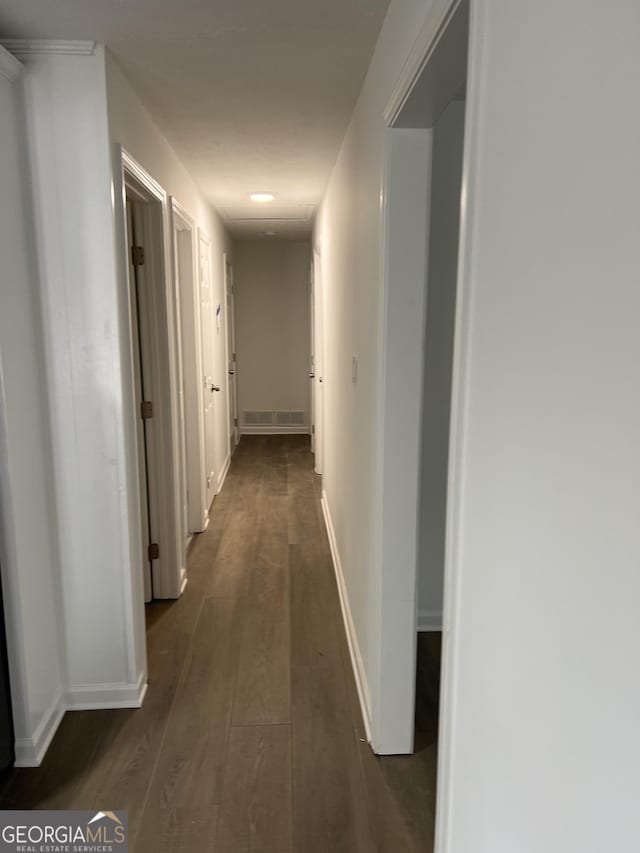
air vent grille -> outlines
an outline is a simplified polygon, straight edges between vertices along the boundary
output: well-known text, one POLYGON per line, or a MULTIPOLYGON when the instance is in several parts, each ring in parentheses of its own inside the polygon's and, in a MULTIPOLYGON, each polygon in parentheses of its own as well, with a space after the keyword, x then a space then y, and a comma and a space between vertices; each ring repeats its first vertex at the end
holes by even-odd
POLYGON ((247 426, 264 426, 299 427, 306 426, 306 413, 303 411, 268 411, 246 410, 243 414, 243 423, 247 426))
POLYGON ((269 411, 244 411, 244 423, 248 426, 258 426, 273 425, 273 412, 269 411))
POLYGON ((305 425, 305 413, 301 411, 279 411, 275 413, 277 426, 301 426, 305 425))

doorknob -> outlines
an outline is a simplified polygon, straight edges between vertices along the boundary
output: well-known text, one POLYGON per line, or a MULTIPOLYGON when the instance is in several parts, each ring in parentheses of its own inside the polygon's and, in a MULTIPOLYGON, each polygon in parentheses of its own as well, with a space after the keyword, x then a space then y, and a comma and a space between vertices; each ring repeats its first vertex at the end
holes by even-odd
POLYGON ((314 379, 315 377, 315 373, 309 373, 309 379, 314 379))
POLYGON ((219 392, 220 390, 220 386, 217 386, 213 384, 211 384, 210 389, 211 392, 219 392))
POLYGON ((228 372, 230 376, 236 375, 235 374, 235 370, 229 370, 228 372))

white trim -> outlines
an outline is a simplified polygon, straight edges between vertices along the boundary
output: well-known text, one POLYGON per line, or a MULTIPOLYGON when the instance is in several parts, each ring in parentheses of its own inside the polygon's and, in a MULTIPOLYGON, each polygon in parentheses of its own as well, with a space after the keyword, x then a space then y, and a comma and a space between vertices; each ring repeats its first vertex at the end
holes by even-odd
POLYGON ((39 57, 45 55, 83 55, 90 56, 94 54, 97 46, 95 41, 87 40, 26 39, 12 38, 0 40, 0 44, 13 54, 19 58, 39 57))
POLYGON ((180 596, 184 591, 188 582, 187 571, 185 566, 181 570, 181 577, 180 596))
POLYGON ((231 455, 232 454, 228 453, 222 468, 221 474, 219 475, 218 480, 216 494, 219 494, 222 490, 228 472, 230 467, 231 461, 231 455))
POLYGON ((86 710, 136 708, 142 707, 147 688, 146 674, 142 673, 136 683, 130 684, 124 683, 78 685, 67 691, 65 697, 67 710, 71 711, 78 710, 86 710))
MULTIPOLYGON (((156 272, 159 286, 154 292, 154 302, 150 308, 154 339, 154 358, 160 365, 160 372, 154 375, 152 390, 154 405, 154 427, 152 452, 154 461, 156 512, 154 536, 158 536, 161 548, 161 558, 153 564, 153 594, 155 598, 174 599, 180 596, 183 537, 179 534, 181 509, 178 491, 178 474, 179 470, 176 371, 175 311, 171 256, 171 243, 168 195, 160 184, 123 148, 116 146, 116 165, 113 171, 121 174, 122 194, 116 193, 116 205, 121 207, 118 218, 123 225, 117 236, 121 264, 122 286, 127 293, 130 289, 125 207, 127 191, 146 203, 144 219, 149 252, 145 266, 156 272), (156 212, 153 208, 154 203, 160 209, 156 212)), ((131 428, 135 429, 137 402, 133 396, 128 402, 131 428)), ((130 336, 127 345, 130 353, 133 345, 130 336)), ((135 463, 138 472, 137 455, 135 463)))
POLYGON ((279 427, 270 425, 265 427, 253 426, 240 426, 240 436, 245 435, 278 435, 282 434, 301 435, 310 435, 309 427, 291 426, 281 426, 279 427))
MULTIPOLYGON (((122 391, 121 412, 124 430, 124 441, 121 449, 125 475, 125 481, 130 497, 123 508, 121 526, 128 532, 130 583, 126 585, 125 598, 127 608, 132 615, 125 625, 129 648, 139 648, 136 658, 136 668, 141 665, 145 681, 147 672, 145 599, 142 562, 143 546, 137 429, 136 425, 138 410, 135 395, 130 282, 129 277, 129 257, 127 241, 126 191, 122 147, 117 143, 112 146, 112 208, 114 247, 113 251, 116 256, 116 274, 118 281, 119 341, 122 391)), ((130 668, 128 675, 131 679, 141 677, 134 669, 130 668)))
POLYGON ((379 633, 375 664, 376 669, 374 705, 373 746, 377 754, 412 754, 414 746, 415 719, 416 612, 417 598, 419 471, 421 458, 423 371, 424 361, 432 131, 424 129, 388 128, 385 132, 385 152, 382 182, 382 216, 380 240, 381 265, 380 333, 380 402, 377 414, 379 435, 376 512, 377 516, 375 550, 379 633))
POLYGON ((371 744, 372 719, 370 691, 350 608, 348 594, 341 563, 334 529, 326 491, 323 490, 321 503, 337 584, 353 672, 365 728, 367 740, 371 744))
POLYGON ((185 232, 190 233, 191 255, 191 286, 188 290, 180 281, 180 291, 177 296, 180 312, 182 350, 181 355, 184 379, 184 419, 186 446, 186 477, 188 492, 188 531, 194 533, 202 532, 205 528, 207 513, 206 502, 205 459, 204 412, 202 373, 202 355, 198 245, 198 230, 195 221, 174 197, 170 197, 170 205, 172 224, 171 232, 173 247, 174 278, 179 281, 180 275, 178 268, 179 254, 177 242, 178 235, 185 232))
POLYGON ((56 696, 49 709, 43 716, 32 737, 15 739, 15 767, 36 767, 40 765, 64 715, 66 709, 62 693, 56 696))
POLYGON ((1 76, 12 82, 18 78, 22 72, 23 68, 23 64, 10 52, 0 43, 0 76, 1 76))
POLYGON ((456 740, 457 703, 458 651, 460 598, 461 530, 463 519, 463 504, 466 440, 468 435, 467 418, 469 386, 468 375, 471 347, 470 317, 472 300, 471 273, 474 268, 474 221, 477 217, 477 190, 480 176, 477 163, 480 146, 479 116, 483 90, 487 15, 481 4, 470 3, 469 46, 461 202, 452 386, 445 552, 443 622, 443 639, 439 717, 435 851, 445 853, 451 849, 452 827, 453 769, 456 740))
POLYGON ((463 0, 452 0, 443 10, 439 18, 433 18, 429 15, 424 23, 417 36, 384 111, 383 116, 386 126, 391 127, 397 119, 415 84, 425 68, 451 20, 463 0))
POLYGON ((442 610, 418 609, 416 628, 418 632, 433 632, 442 631, 443 621, 443 617, 442 610))
POLYGON ((155 201, 162 203, 166 203, 168 198, 166 191, 161 186, 124 148, 121 148, 121 155, 122 165, 124 172, 142 186, 155 201))
POLYGON ((216 331, 212 315, 215 310, 215 305, 211 240, 204 228, 197 226, 197 256, 196 275, 198 292, 199 320, 201 347, 200 351, 202 410, 203 438, 203 469, 205 473, 205 505, 210 509, 216 494, 216 487, 211 484, 217 482, 215 466, 217 461, 215 452, 216 418, 216 403, 210 411, 209 419, 213 419, 213 425, 209 427, 214 436, 214 447, 210 448, 211 436, 207 430, 207 409, 213 404, 205 391, 211 384, 215 385, 214 373, 217 369, 216 346, 216 331), (211 309, 208 322, 211 352, 206 354, 204 324, 205 313, 202 308, 203 291, 202 276, 202 258, 207 260, 208 290, 208 297, 211 301, 211 309), (212 373, 207 375, 207 368, 211 368, 212 373), (207 458, 208 449, 211 459, 207 458))

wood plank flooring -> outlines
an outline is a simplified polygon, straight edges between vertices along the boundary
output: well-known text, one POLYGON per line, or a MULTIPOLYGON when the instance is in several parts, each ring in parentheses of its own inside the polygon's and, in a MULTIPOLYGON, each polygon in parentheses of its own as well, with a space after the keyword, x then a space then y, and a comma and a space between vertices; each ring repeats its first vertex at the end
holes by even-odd
POLYGON ((215 499, 210 528, 194 542, 189 555, 187 590, 177 602, 156 602, 147 607, 149 686, 143 709, 67 713, 41 768, 8 771, 0 787, 1 808, 128 809, 132 851, 139 853, 352 853, 426 853, 433 850, 439 650, 438 636, 420 636, 418 676, 417 750, 414 756, 377 758, 365 740, 320 504, 319 488, 306 436, 244 437, 237 449, 222 493, 215 499))

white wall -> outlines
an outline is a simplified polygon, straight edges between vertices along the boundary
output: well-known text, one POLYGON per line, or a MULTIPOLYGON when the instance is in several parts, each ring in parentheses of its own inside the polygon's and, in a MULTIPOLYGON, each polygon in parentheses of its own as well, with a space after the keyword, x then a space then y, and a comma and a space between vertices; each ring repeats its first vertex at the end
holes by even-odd
POLYGON ((310 243, 302 241, 255 241, 236 241, 234 248, 234 280, 239 409, 241 430, 246 431, 243 417, 246 410, 270 411, 301 411, 305 413, 304 431, 309 431, 310 387, 309 375, 310 359, 310 243))
POLYGON ((17 760, 19 764, 38 764, 63 712, 63 669, 58 618, 59 553, 55 525, 41 329, 35 282, 36 271, 33 261, 33 239, 25 177, 25 140, 19 101, 19 84, 10 79, 21 71, 20 64, 0 46, 0 257, 2 261, 0 296, 0 559, 6 621, 17 760))
MULTIPOLYGON (((214 336, 215 351, 214 360, 218 372, 213 381, 224 389, 227 381, 227 364, 224 316, 225 306, 223 252, 232 257, 233 245, 220 217, 212 206, 205 200, 188 171, 159 129, 146 108, 112 57, 106 52, 106 67, 110 139, 120 144, 168 193, 175 198, 206 234, 211 244, 211 268, 214 306, 220 305, 222 311, 220 329, 214 336)), ((217 475, 225 470, 229 454, 228 437, 228 415, 226 405, 226 394, 216 394, 215 423, 215 450, 214 469, 217 475)))
POLYGON ((103 52, 88 48, 86 54, 27 53, 23 82, 38 263, 38 287, 42 310, 46 369, 45 374, 51 429, 51 450, 55 479, 55 501, 61 557, 61 588, 67 680, 66 707, 103 707, 139 704, 145 684, 144 625, 134 618, 141 606, 142 582, 130 569, 140 552, 129 522, 133 497, 128 487, 126 457, 126 400, 123 396, 118 282, 114 252, 110 154, 103 52))
MULTIPOLYGON (((131 465, 131 405, 127 384, 127 310, 115 259, 112 171, 113 141, 120 141, 191 214, 213 241, 214 284, 222 306, 222 251, 231 249, 219 219, 198 195, 195 186, 117 70, 92 43, 61 45, 30 43, 18 49, 26 64, 21 83, 21 107, 26 117, 26 134, 21 138, 7 81, 2 77, 3 310, 0 318, 4 423, 1 432, 3 456, 9 458, 2 477, 3 567, 18 739, 23 762, 38 763, 65 708, 137 706, 145 693, 146 667, 141 573, 136 571, 140 552, 136 475, 131 465), (25 242, 28 232, 18 176, 28 173, 33 209, 33 246, 25 242), (42 326, 32 304, 31 281, 34 280, 42 326), (17 163, 18 151, 27 148, 25 164, 17 163), (59 549, 60 577, 54 573, 59 549), (48 459, 53 467, 51 495, 48 459), (56 532, 48 526, 54 513, 56 532)), ((227 454, 227 416, 222 406, 218 414, 219 467, 227 454)), ((223 333, 217 343, 222 380, 226 366, 223 333)))
MULTIPOLYGON (((444 699, 440 745, 438 853, 592 853, 639 848, 637 767, 640 761, 640 609, 640 458, 639 337, 640 293, 636 245, 640 228, 638 149, 640 115, 633 108, 640 83, 638 48, 640 9, 633 0, 528 3, 523 0, 476 0, 473 4, 465 157, 452 429, 453 433, 444 625, 444 699)), ((322 253, 327 309, 326 488, 357 639, 370 687, 377 686, 379 593, 375 567, 376 436, 372 428, 379 402, 380 192, 383 169, 384 107, 422 23, 443 5, 392 1, 370 71, 335 168, 316 224, 315 243, 322 253), (353 350, 360 353, 360 383, 354 392, 348 367, 353 350)))
POLYGON ((458 324, 462 346, 456 360, 454 488, 445 625, 454 643, 445 656, 446 698, 441 754, 451 773, 441 775, 441 798, 451 806, 440 813, 441 849, 455 853, 586 853, 640 849, 638 806, 640 747, 640 394, 640 276, 638 260, 640 225, 640 113, 634 108, 640 88, 640 7, 634 0, 545 2, 482 0, 473 14, 460 285, 458 324))
POLYGON ((386 129, 383 113, 416 36, 425 19, 447 3, 425 3, 421 0, 395 0, 390 6, 372 62, 317 217, 314 232, 314 248, 321 253, 325 300, 325 474, 323 482, 328 510, 331 517, 353 625, 354 642, 362 662, 362 693, 370 698, 374 733, 378 706, 379 670, 381 664, 379 522, 381 463, 378 452, 381 440, 376 428, 382 406, 381 243, 381 191, 386 163, 386 129), (358 384, 351 383, 351 360, 354 353, 359 359, 358 384))
POLYGON ((418 626, 424 629, 441 627, 443 597, 449 436, 458 250, 464 126, 464 101, 452 101, 442 114, 433 129, 433 145, 429 237, 424 377, 420 512, 418 559, 418 626))

